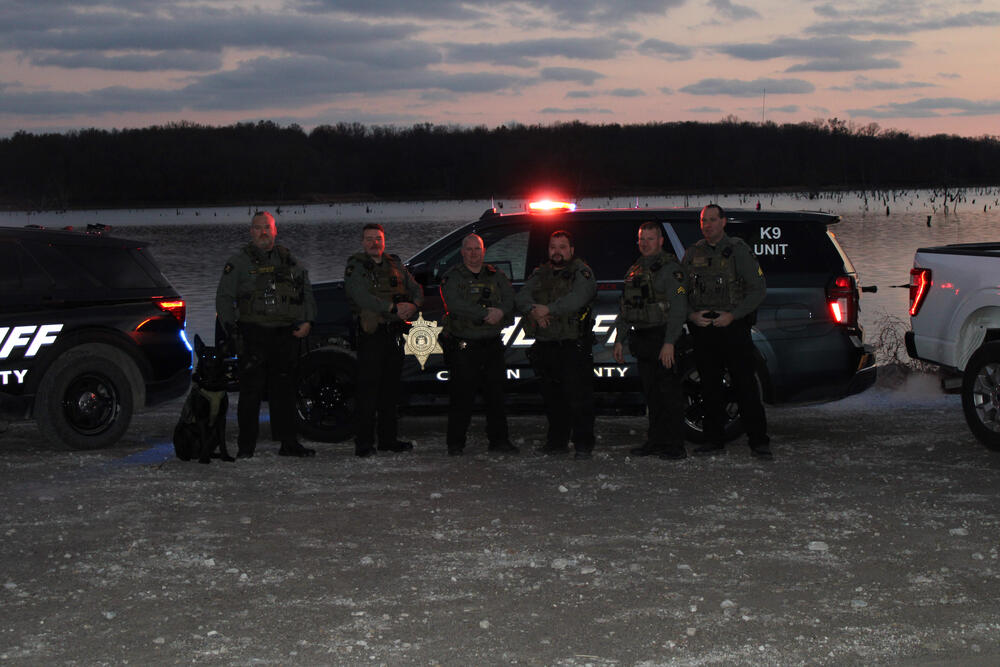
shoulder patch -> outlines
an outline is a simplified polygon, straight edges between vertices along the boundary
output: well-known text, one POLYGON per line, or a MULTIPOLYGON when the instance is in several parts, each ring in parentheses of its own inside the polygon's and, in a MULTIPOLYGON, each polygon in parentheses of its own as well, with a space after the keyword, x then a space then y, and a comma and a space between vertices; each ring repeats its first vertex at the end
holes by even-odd
POLYGON ((758 264, 757 273, 758 271, 758 276, 763 277, 763 272, 759 265, 758 264))
POLYGON ((587 267, 584 267, 580 269, 581 276, 582 274, 586 279, 590 279, 592 277, 592 273, 591 272, 587 267))
POLYGON ((232 272, 235 268, 231 263, 227 262, 225 265, 223 270, 224 274, 228 274, 232 272))
POLYGON ((354 265, 352 264, 348 264, 345 270, 345 277, 350 277, 352 274, 354 269, 354 265))

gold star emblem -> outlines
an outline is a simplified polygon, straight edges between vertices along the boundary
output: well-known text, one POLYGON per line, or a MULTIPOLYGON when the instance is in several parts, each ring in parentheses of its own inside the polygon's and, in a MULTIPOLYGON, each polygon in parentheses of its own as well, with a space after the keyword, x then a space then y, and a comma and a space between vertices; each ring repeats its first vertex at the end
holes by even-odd
POLYGON ((405 354, 414 356, 420 364, 423 371, 426 361, 431 354, 444 353, 438 341, 438 335, 442 331, 442 327, 437 326, 437 322, 424 320, 421 312, 416 320, 411 322, 410 332, 402 335, 406 341, 404 349, 405 354))

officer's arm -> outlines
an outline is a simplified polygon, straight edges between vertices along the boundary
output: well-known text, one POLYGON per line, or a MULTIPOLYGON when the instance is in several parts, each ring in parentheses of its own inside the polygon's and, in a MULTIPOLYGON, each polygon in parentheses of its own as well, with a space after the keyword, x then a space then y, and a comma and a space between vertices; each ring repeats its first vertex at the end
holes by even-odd
POLYGON ((738 275, 744 279, 744 297, 731 312, 735 319, 740 319, 747 316, 759 307, 766 295, 766 282, 759 265, 748 246, 740 244, 734 255, 735 265, 738 275))
MULTIPOLYGON (((681 261, 681 265, 685 275, 684 284, 685 291, 687 295, 692 294, 693 286, 693 277, 690 269, 693 262, 692 253, 694 246, 690 246, 685 252, 683 259, 681 261)), ((689 315, 696 311, 688 301, 684 311, 689 315)))
POLYGON ((534 287, 537 281, 537 270, 531 274, 531 275, 514 298, 516 312, 526 314, 530 311, 533 303, 533 299, 532 295, 534 287))
POLYGON ((664 342, 674 344, 680 338, 688 312, 688 303, 684 284, 686 280, 685 273, 675 264, 674 271, 668 274, 665 280, 669 309, 664 342))
POLYGON ((308 272, 305 268, 302 268, 303 290, 303 303, 304 309, 303 322, 315 322, 318 312, 318 310, 308 272))
POLYGON ((514 293, 512 285, 510 281, 504 273, 498 270, 499 275, 497 282, 500 288, 500 301, 496 307, 500 308, 503 312, 503 318, 504 322, 511 322, 514 308, 514 293))
POLYGON ((424 304, 424 293, 422 285, 414 279, 412 275, 406 267, 401 265, 401 268, 404 275, 405 285, 407 292, 408 300, 419 308, 424 304))
POLYGON ((361 263, 350 259, 345 270, 345 291, 348 298, 358 309, 378 313, 389 313, 393 305, 391 301, 377 297, 369 291, 370 278, 361 263))
POLYGON ((558 316, 580 312, 593 301, 596 296, 596 281, 591 270, 586 266, 578 268, 574 279, 571 291, 548 305, 550 314, 558 316))
POLYGON ((237 304, 240 267, 236 257, 231 257, 225 266, 217 288, 216 301, 216 312, 220 322, 227 331, 231 330, 235 325, 237 320, 237 304))

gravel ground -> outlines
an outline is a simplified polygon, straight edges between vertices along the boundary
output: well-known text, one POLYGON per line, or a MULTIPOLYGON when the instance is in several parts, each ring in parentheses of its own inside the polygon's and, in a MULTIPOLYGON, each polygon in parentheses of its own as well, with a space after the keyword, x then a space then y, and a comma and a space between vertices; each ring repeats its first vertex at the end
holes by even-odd
POLYGON ((13 425, 0 440, 2 507, 0 661, 12 664, 594 665, 729 664, 997 664, 1000 660, 1000 564, 998 560, 998 477, 1000 457, 979 446, 964 426, 958 397, 939 394, 931 378, 916 377, 900 389, 878 388, 834 404, 768 409, 777 460, 769 464, 752 459, 744 443, 734 444, 722 457, 675 462, 631 458, 627 449, 642 440, 642 418, 600 418, 598 452, 591 462, 535 455, 543 419, 512 417, 512 434, 523 434, 520 457, 487 457, 479 418, 465 457, 444 455, 444 417, 404 418, 402 432, 416 441, 416 452, 359 461, 348 444, 318 444, 315 460, 278 458, 275 445, 263 442, 255 459, 207 466, 175 460, 169 439, 180 401, 137 416, 127 440, 113 450, 65 453, 41 442, 33 424, 13 425))

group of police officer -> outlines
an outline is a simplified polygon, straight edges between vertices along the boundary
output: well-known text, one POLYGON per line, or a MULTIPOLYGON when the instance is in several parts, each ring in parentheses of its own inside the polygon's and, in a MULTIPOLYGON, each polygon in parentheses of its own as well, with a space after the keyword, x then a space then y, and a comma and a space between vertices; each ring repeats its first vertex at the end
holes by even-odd
MULTIPOLYGON (((766 290, 763 274, 752 252, 742 240, 725 235, 725 212, 714 203, 701 210, 702 239, 688 249, 682 261, 665 249, 661 224, 645 221, 638 230, 639 257, 625 275, 613 355, 623 364, 625 345, 636 359, 649 419, 646 442, 630 450, 633 455, 685 459, 682 390, 674 349, 688 321, 703 398, 706 443, 693 451, 698 456, 724 452, 726 413, 724 375, 728 370, 754 457, 772 459, 765 416, 754 375, 754 351, 749 327, 766 290)), ((524 315, 525 332, 535 340, 528 353, 542 395, 548 424, 543 455, 568 454, 571 442, 577 459, 591 459, 595 441, 594 426, 592 305, 598 292, 592 268, 574 254, 572 234, 560 229, 549 236, 548 261, 537 267, 516 295, 505 273, 486 263, 483 239, 472 233, 462 240, 461 261, 442 275, 440 291, 446 310, 439 339, 449 373, 449 404, 446 443, 449 456, 464 453, 474 397, 484 391, 488 451, 514 455, 520 450, 510 441, 504 403, 505 362, 501 331, 512 322, 515 311, 524 315)), ((253 216, 250 243, 227 261, 217 292, 217 315, 228 335, 241 337, 238 457, 252 457, 256 446, 260 401, 266 385, 269 397, 273 437, 281 443, 279 455, 306 457, 316 453, 296 441, 294 402, 299 340, 307 335, 317 310, 306 271, 285 247, 275 244, 275 218, 264 211, 253 216)), ((362 227, 362 251, 349 257, 345 271, 345 290, 355 316, 358 355, 356 456, 369 457, 378 451, 403 452, 412 450, 412 443, 398 439, 397 403, 404 352, 402 341, 407 323, 423 305, 423 290, 396 255, 385 253, 385 229, 374 223, 362 227)))

